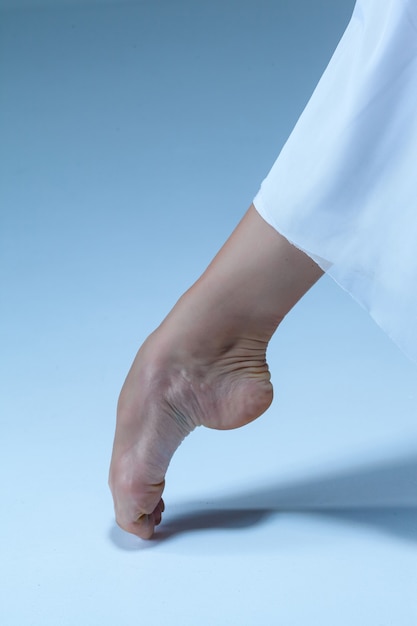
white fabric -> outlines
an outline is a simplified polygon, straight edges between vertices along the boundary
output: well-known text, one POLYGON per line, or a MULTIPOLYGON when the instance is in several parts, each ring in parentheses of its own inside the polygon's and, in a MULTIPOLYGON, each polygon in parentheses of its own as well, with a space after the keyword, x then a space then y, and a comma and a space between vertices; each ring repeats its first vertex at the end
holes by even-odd
POLYGON ((290 137, 254 200, 254 205, 263 218, 292 243, 303 250, 369 311, 373 318, 408 355, 417 360, 417 0, 357 0, 351 21, 313 95, 290 137))

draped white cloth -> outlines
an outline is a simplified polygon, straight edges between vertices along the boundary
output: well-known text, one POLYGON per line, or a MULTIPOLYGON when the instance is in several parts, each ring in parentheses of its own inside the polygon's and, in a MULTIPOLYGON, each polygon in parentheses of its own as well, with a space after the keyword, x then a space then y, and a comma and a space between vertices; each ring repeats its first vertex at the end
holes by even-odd
POLYGON ((292 243, 310 256, 363 306, 394 341, 413 359, 417 360, 417 0, 357 0, 351 20, 324 74, 286 144, 254 199, 255 208, 265 220, 292 243))

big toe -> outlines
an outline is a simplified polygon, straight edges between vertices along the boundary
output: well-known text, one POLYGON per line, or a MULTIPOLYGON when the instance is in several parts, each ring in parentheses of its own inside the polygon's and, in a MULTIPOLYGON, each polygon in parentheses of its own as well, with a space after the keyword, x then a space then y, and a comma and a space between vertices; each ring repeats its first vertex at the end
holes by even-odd
POLYGON ((162 517, 162 513, 164 509, 164 503, 161 498, 159 502, 151 514, 144 513, 140 514, 136 520, 127 523, 124 528, 125 530, 138 536, 143 539, 149 539, 153 536, 156 526, 160 524, 162 517))
POLYGON ((133 477, 130 473, 117 471, 114 463, 111 469, 109 483, 114 502, 116 521, 121 528, 144 539, 149 539, 153 535, 155 527, 160 523, 164 506, 162 495, 166 481, 151 484, 140 481, 141 471, 133 477))

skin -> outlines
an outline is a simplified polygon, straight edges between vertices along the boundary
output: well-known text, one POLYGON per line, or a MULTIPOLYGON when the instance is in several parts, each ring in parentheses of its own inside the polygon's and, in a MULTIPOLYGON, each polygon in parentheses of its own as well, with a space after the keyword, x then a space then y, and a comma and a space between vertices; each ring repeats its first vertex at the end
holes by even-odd
POLYGON ((293 246, 262 219, 252 205, 230 237, 198 281, 182 296, 162 323, 142 345, 132 365, 120 394, 109 482, 114 501, 116 521, 124 530, 149 540, 160 521, 164 508, 162 496, 167 468, 175 451, 186 436, 199 425, 222 430, 241 427, 259 417, 272 403, 273 392, 266 356, 268 343, 281 321, 296 303, 320 277, 323 272, 308 256, 293 246))

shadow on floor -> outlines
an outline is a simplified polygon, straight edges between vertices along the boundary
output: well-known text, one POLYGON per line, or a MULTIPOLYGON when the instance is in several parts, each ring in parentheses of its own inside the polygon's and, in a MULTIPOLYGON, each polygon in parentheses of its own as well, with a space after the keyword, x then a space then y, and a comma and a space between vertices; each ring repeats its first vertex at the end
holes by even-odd
MULTIPOLYGON (((246 529, 260 524, 272 515, 276 515, 280 512, 296 512, 318 516, 330 517, 341 523, 364 525, 408 541, 417 542, 417 454, 372 465, 347 469, 336 474, 316 476, 285 484, 274 484, 261 488, 213 499, 209 502, 189 502, 177 506, 182 512, 178 514, 170 514, 158 530, 154 540, 146 543, 149 547, 179 534, 211 529, 228 529, 235 530, 246 529)), ((113 543, 121 549, 128 550, 138 549, 137 539, 129 540, 124 533, 114 527, 110 533, 113 543)))

